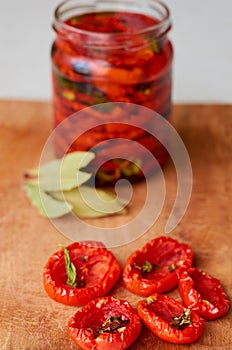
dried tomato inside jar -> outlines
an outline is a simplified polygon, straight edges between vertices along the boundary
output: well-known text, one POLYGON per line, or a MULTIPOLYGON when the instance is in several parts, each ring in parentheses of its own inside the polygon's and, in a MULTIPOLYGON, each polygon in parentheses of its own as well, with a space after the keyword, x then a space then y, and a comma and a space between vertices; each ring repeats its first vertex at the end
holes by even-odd
POLYGON ((64 2, 56 9, 55 14, 54 28, 57 34, 52 49, 53 109, 55 127, 75 112, 82 110, 80 118, 70 119, 70 123, 66 122, 64 131, 55 133, 55 149, 58 156, 62 156, 67 152, 78 150, 88 151, 102 141, 114 139, 113 145, 108 143, 94 150, 97 155, 92 166, 100 167, 97 176, 100 182, 114 182, 120 178, 126 177, 137 178, 152 171, 154 165, 144 159, 143 154, 131 154, 128 161, 127 155, 119 151, 121 146, 119 139, 125 138, 137 142, 147 149, 154 155, 161 166, 165 164, 167 159, 167 152, 161 143, 145 130, 144 126, 148 129, 153 122, 152 118, 146 118, 143 113, 138 113, 136 106, 131 105, 129 113, 138 121, 135 126, 128 120, 128 110, 125 116, 123 105, 106 105, 103 114, 99 115, 91 106, 108 102, 130 103, 146 107, 157 112, 165 118, 169 118, 171 111, 171 73, 173 50, 167 35, 171 27, 169 11, 165 5, 156 0, 149 0, 141 5, 140 0, 131 1, 127 0, 113 2, 106 0, 101 2, 69 0, 64 2), (86 125, 94 118, 96 125, 75 139, 75 130, 80 130, 81 126, 86 125), (113 146, 120 156, 100 164, 103 158, 102 154, 111 152, 113 146), (115 123, 107 122, 109 115, 115 117, 115 123))

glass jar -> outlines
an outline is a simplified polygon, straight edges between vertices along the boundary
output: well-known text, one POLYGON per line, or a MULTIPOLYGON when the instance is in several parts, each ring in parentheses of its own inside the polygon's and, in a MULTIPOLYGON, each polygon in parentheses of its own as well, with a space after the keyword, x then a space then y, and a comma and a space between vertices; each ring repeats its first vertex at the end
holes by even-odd
MULTIPOLYGON (((144 2, 137 0, 98 1, 92 0, 67 0, 57 7, 55 14, 54 29, 57 35, 52 47, 53 112, 54 120, 54 128, 75 112, 82 110, 87 107, 102 103, 111 102, 131 103, 144 106, 157 112, 165 118, 169 118, 171 111, 171 73, 173 54, 172 46, 167 36, 171 26, 169 11, 164 4, 156 0, 148 0, 144 2)), ((127 118, 120 105, 111 104, 105 110, 105 125, 95 127, 84 133, 73 142, 73 133, 80 128, 81 123, 88 123, 89 114, 74 123, 70 121, 70 126, 62 134, 57 134, 55 138, 55 149, 58 156, 63 156, 68 151, 82 150, 87 152, 101 141, 119 138, 126 138, 139 143, 144 146, 154 155, 161 166, 165 164, 167 159, 167 153, 165 149, 156 139, 143 129, 144 122, 149 123, 144 116, 138 115, 137 119, 141 118, 141 128, 131 125, 120 124, 120 120, 125 122, 127 118), (107 124, 107 117, 109 113, 116 116, 117 125, 107 124)), ((97 176, 100 182, 111 182, 124 177, 134 179, 152 171, 153 166, 145 161, 142 155, 128 161, 124 155, 100 164, 101 154, 107 151, 96 147, 96 158, 90 166, 99 168, 97 176)), ((107 152, 111 152, 110 147, 107 152)))

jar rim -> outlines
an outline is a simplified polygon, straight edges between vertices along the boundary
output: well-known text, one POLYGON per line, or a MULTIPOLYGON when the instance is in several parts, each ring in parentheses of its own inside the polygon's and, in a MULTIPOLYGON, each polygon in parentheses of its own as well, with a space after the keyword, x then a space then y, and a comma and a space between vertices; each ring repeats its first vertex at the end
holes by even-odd
MULTIPOLYGON (((140 35, 147 36, 152 35, 158 37, 165 35, 169 31, 171 27, 170 12, 169 8, 163 2, 159 0, 150 0, 149 2, 161 7, 163 11, 162 18, 155 24, 139 30, 137 31, 121 33, 117 33, 111 32, 107 33, 103 32, 97 32, 81 29, 70 25, 65 23, 65 19, 71 18, 67 16, 64 20, 62 17, 69 9, 65 9, 63 7, 71 3, 74 0, 65 0, 56 7, 54 14, 54 22, 53 27, 55 31, 60 32, 64 31, 74 35, 77 35, 96 40, 95 44, 99 43, 103 43, 109 39, 115 39, 115 42, 119 41, 122 42, 135 35, 140 35)), ((156 18, 150 15, 140 12, 131 11, 129 7, 126 10, 126 7, 124 11, 144 14, 152 18, 156 18)), ((91 7, 92 13, 105 12, 101 10, 97 10, 91 7)), ((90 13, 90 10, 85 12, 81 12, 80 15, 83 14, 90 13)), ((98 4, 97 2, 93 2, 93 6, 98 4)), ((72 7, 70 9, 73 10, 76 8, 72 7)), ((118 10, 110 10, 113 12, 118 10)), ((77 9, 78 5, 77 3, 76 7, 77 9)))

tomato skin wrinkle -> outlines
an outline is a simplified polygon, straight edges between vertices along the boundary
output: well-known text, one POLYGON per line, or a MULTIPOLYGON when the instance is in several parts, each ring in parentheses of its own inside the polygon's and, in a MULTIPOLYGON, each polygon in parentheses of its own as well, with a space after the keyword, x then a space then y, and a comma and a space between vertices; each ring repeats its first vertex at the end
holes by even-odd
POLYGON ((45 290, 51 299, 63 304, 73 306, 82 306, 86 304, 91 300, 105 295, 108 293, 117 281, 121 272, 121 268, 116 258, 110 251, 106 249, 104 245, 98 242, 76 242, 67 246, 71 260, 75 266, 77 273, 77 287, 66 285, 67 278, 64 255, 64 250, 61 249, 53 254, 48 260, 44 268, 43 275, 43 282, 45 290))
POLYGON ((110 349, 121 350, 125 349, 133 343, 140 333, 141 327, 141 322, 137 313, 127 301, 114 298, 110 296, 93 300, 85 306, 77 311, 70 319, 68 323, 68 328, 69 334, 73 341, 83 349, 110 350, 110 349), (98 333, 98 331, 105 322, 111 317, 116 318, 123 318, 127 321, 124 322, 122 327, 115 331, 98 333))
POLYGON ((123 270, 123 276, 122 274, 123 281, 127 289, 136 294, 142 296, 148 296, 154 293, 163 293, 168 291, 175 287, 178 283, 178 279, 182 271, 192 266, 193 256, 193 252, 190 246, 181 243, 169 237, 161 236, 150 241, 144 246, 133 253, 128 259, 123 270), (148 262, 153 268, 144 272, 142 267, 148 266, 148 262))
POLYGON ((203 333, 206 321, 193 311, 190 311, 190 318, 191 322, 182 329, 174 328, 171 324, 172 319, 177 316, 181 315, 185 310, 184 306, 177 301, 171 298, 166 295, 157 294, 153 294, 153 295, 143 300, 139 301, 138 306, 138 313, 140 317, 144 323, 156 336, 165 341, 176 344, 185 344, 193 342, 197 340, 203 333))
POLYGON ((202 317, 207 320, 213 320, 220 317, 224 316, 229 310, 230 306, 230 302, 227 297, 219 280, 213 277, 201 270, 195 268, 191 268, 182 272, 179 280, 178 287, 182 300, 183 304, 187 307, 196 312, 202 317))

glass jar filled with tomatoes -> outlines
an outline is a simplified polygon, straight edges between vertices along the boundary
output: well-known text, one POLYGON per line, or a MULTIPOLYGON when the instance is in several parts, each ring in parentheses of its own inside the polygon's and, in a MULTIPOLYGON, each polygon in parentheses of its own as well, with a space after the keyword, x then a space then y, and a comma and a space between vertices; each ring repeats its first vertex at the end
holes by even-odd
POLYGON ((55 150, 57 155, 61 156, 67 152, 79 150, 87 151, 93 148, 96 156, 90 167, 97 167, 97 177, 100 183, 113 182, 121 178, 137 179, 151 172, 155 166, 144 157, 142 152, 135 154, 132 148, 124 153, 124 149, 122 139, 128 139, 140 144, 154 155, 161 166, 165 164, 168 157, 165 147, 153 136, 148 131, 153 120, 136 109, 137 105, 146 107, 157 112, 165 118, 169 118, 171 113, 171 74, 173 55, 172 45, 167 35, 171 27, 169 10, 164 4, 156 0, 148 0, 144 2, 137 0, 118 0, 114 2, 109 0, 98 1, 90 0, 67 0, 57 7, 55 14, 54 28, 57 34, 52 47, 53 112, 54 118, 54 128, 66 119, 65 130, 55 133, 55 150), (80 130, 95 118, 96 125, 75 138, 75 131, 80 130), (92 106, 109 102, 100 115, 92 106), (81 109, 80 118, 72 118, 68 121, 69 117, 81 109), (111 154, 116 156, 109 160, 104 154, 111 154), (106 141, 103 145, 97 147, 98 142, 106 141), (136 127, 132 122, 136 117, 136 127), (120 102, 115 104, 111 102, 120 102))

